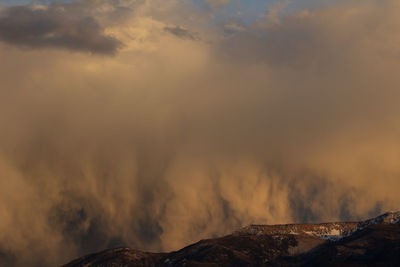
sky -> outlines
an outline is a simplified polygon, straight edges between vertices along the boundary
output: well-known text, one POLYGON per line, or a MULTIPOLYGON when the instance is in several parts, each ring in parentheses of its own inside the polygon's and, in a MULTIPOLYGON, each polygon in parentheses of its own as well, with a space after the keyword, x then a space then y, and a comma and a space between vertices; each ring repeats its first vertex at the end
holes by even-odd
POLYGON ((181 0, 73 0, 40 2, 0 1, 0 266, 58 266, 84 254, 120 246, 151 251, 172 251, 201 239, 224 235, 249 224, 268 224, 365 219, 400 207, 400 111, 399 100, 400 36, 400 5, 397 0, 269 1, 207 0, 194 2, 181 0))

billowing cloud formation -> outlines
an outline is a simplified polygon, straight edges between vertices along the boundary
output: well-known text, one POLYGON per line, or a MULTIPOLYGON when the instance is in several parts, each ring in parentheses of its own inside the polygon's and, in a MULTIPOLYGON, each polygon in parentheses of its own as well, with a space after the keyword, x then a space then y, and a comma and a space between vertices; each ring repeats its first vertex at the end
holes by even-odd
POLYGON ((9 43, 26 47, 37 48, 61 48, 80 51, 104 54, 115 54, 122 44, 120 41, 111 36, 105 35, 102 28, 93 17, 87 16, 81 17, 73 16, 66 11, 63 6, 59 5, 40 7, 33 8, 28 6, 14 6, 7 8, 0 13, 0 40, 9 43))
POLYGON ((201 24, 209 15, 179 1, 154 0, 138 4, 133 8, 114 9, 111 1, 90 1, 101 6, 88 11, 103 29, 126 45, 112 57, 100 57, 62 49, 28 50, 9 44, 0 44, 0 126, 0 266, 55 266, 82 254, 120 245, 156 251, 175 249, 202 238, 224 234, 249 223, 278 223, 357 219, 375 215, 381 211, 399 208, 400 143, 399 100, 399 2, 393 0, 344 3, 313 10, 302 10, 257 21, 227 35, 223 24, 201 24), (201 33, 201 40, 183 39, 164 32, 169 25, 185 25, 188 31, 201 33))

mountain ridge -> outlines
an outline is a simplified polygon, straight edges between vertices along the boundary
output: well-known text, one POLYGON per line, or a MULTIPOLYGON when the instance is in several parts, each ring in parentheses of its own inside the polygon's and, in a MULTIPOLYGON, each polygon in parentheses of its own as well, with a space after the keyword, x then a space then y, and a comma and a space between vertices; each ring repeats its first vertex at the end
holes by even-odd
POLYGON ((205 239, 176 251, 168 253, 153 253, 140 251, 125 247, 107 250, 82 257, 67 264, 62 267, 121 266, 223 266, 342 266, 400 266, 400 211, 391 211, 371 219, 355 222, 338 222, 311 224, 250 225, 242 228, 229 235, 212 239, 205 239))
POLYGON ((350 235, 356 231, 363 229, 369 225, 381 223, 390 223, 395 224, 400 222, 400 211, 390 211, 376 217, 362 221, 338 222, 333 222, 309 224, 288 224, 266 225, 257 225, 255 224, 244 227, 234 232, 233 234, 244 234, 242 233, 251 234, 306 234, 318 236, 322 238, 332 239, 332 240, 344 237, 350 235))

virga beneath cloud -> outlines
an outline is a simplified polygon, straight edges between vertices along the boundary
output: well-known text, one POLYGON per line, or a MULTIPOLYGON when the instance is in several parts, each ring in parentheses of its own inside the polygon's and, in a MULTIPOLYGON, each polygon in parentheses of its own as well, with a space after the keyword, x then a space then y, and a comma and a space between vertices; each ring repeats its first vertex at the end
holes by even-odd
POLYGON ((0 18, 0 217, 0 266, 54 266, 86 253, 120 245, 156 251, 175 249, 199 239, 227 233, 241 226, 253 223, 309 222, 368 217, 383 210, 399 208, 400 200, 398 192, 400 170, 399 99, 399 4, 392 0, 340 2, 324 8, 296 10, 272 17, 266 16, 250 24, 240 23, 240 30, 226 32, 227 25, 234 25, 228 20, 206 23, 214 10, 197 10, 196 6, 172 0, 163 1, 79 1, 41 6, 2 7, 0 18))

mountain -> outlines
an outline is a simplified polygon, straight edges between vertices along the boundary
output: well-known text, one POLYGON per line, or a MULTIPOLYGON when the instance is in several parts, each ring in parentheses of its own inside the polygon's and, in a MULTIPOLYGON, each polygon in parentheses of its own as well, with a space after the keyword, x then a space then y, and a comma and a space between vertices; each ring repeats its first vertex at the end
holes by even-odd
POLYGON ((358 222, 343 222, 312 224, 260 225, 251 225, 243 228, 229 235, 219 238, 203 240, 171 253, 151 253, 125 248, 116 248, 85 256, 68 263, 63 267, 77 267, 140 266, 290 266, 400 266, 400 211, 395 212, 388 212, 372 219, 358 222))

